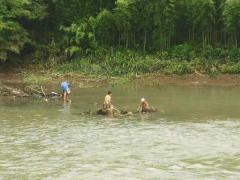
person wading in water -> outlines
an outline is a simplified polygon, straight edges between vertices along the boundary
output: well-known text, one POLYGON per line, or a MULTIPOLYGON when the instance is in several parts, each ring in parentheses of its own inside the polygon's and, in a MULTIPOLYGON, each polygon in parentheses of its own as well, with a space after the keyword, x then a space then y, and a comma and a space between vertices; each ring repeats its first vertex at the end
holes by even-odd
POLYGON ((141 102, 139 106, 139 111, 146 112, 149 108, 148 104, 143 97, 141 100, 141 102))
POLYGON ((104 104, 103 105, 103 109, 104 109, 108 110, 113 109, 112 103, 111 102, 111 98, 112 94, 110 90, 108 93, 109 94, 105 96, 104 104))
POLYGON ((62 81, 58 83, 61 85, 61 89, 63 90, 63 95, 64 101, 72 102, 71 101, 69 98, 70 90, 70 88, 69 88, 71 84, 66 82, 62 82, 62 81))

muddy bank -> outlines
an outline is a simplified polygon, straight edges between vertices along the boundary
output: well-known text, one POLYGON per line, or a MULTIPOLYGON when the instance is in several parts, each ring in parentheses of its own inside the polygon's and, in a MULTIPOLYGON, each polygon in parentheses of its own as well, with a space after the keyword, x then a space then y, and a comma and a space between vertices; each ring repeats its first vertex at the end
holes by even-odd
POLYGON ((22 79, 21 74, 22 73, 12 72, 0 72, 0 83, 16 83, 21 82, 22 79))
MULTIPOLYGON (((195 75, 191 76, 187 75, 183 76, 173 75, 165 75, 158 73, 155 74, 145 75, 134 77, 132 79, 133 82, 136 82, 144 84, 153 86, 154 85, 176 85, 199 86, 233 86, 240 85, 240 75, 238 74, 222 74, 221 76, 214 78, 206 77, 195 75)), ((112 82, 116 79, 114 78, 102 78, 91 76, 87 76, 76 74, 74 74, 74 75, 62 77, 49 77, 49 79, 46 83, 53 83, 53 84, 57 83, 61 80, 68 81, 74 80, 75 83, 79 84, 83 83, 88 85, 90 84, 94 85, 104 83, 108 83, 112 82)), ((0 82, 3 83, 18 83, 22 82, 22 74, 17 72, 0 72, 0 82)))
POLYGON ((138 82, 143 83, 147 85, 178 85, 197 86, 235 86, 240 85, 240 75, 238 74, 224 74, 220 76, 215 78, 206 77, 198 76, 199 75, 191 76, 187 76, 189 75, 184 76, 170 75, 171 76, 161 75, 153 75, 141 78, 136 79, 135 81, 138 82))

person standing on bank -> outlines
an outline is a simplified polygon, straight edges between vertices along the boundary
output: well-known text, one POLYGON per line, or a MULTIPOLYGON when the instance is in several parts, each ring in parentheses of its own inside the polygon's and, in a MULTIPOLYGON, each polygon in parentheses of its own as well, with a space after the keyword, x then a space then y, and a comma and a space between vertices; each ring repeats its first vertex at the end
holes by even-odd
POLYGON ((71 84, 66 82, 62 82, 62 81, 58 83, 61 85, 61 89, 63 90, 63 94, 64 100, 65 101, 71 102, 70 98, 69 100, 70 88, 68 88, 72 85, 71 84))
POLYGON ((103 109, 110 109, 112 107, 111 98, 112 94, 110 90, 108 93, 109 94, 105 96, 105 100, 103 105, 103 109))

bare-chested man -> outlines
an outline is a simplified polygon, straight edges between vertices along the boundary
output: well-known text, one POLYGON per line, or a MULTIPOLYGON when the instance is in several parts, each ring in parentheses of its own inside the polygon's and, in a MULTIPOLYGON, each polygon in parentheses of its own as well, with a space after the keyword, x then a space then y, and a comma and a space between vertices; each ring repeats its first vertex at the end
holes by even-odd
POLYGON ((146 102, 144 98, 143 99, 142 97, 141 102, 139 106, 139 108, 142 108, 142 111, 145 111, 149 109, 148 103, 146 102))
POLYGON ((103 105, 103 109, 110 109, 112 105, 111 100, 111 98, 112 94, 110 90, 108 93, 109 94, 105 96, 104 104, 103 105))

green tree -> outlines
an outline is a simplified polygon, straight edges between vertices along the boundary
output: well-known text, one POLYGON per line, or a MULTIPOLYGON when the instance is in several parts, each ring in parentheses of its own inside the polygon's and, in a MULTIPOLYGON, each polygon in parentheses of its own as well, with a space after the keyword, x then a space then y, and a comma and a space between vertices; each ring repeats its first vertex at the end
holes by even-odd
POLYGON ((116 6, 117 6, 114 10, 115 21, 118 29, 119 31, 119 46, 120 44, 121 37, 120 39, 121 32, 124 40, 125 38, 125 47, 128 48, 128 33, 131 27, 131 18, 132 18, 131 14, 129 10, 129 4, 132 2, 129 0, 117 0, 116 2, 116 6))
POLYGON ((30 42, 30 40, 28 36, 28 32, 23 27, 20 22, 20 19, 43 19, 46 15, 45 10, 46 6, 41 3, 43 2, 39 1, 21 0, 22 1, 10 0, 1 0, 0 5, 0 35, 1 33, 0 40, 0 60, 6 60, 8 56, 11 52, 19 54, 23 47, 24 47, 25 43, 30 42))
POLYGON ((97 34, 97 41, 100 46, 105 46, 103 47, 107 48, 114 45, 115 35, 115 28, 114 15, 109 11, 105 9, 103 11, 99 13, 96 19, 96 30, 95 30, 97 34))
POLYGON ((154 34, 157 39, 157 43, 159 44, 159 48, 160 52, 166 51, 170 49, 171 43, 171 37, 174 35, 175 31, 175 21, 177 17, 176 14, 176 0, 166 0, 168 1, 162 0, 156 0, 155 3, 154 22, 155 27, 154 34))
POLYGON ((238 0, 227 0, 224 4, 223 18, 224 20, 225 29, 231 36, 231 43, 237 47, 237 35, 239 31, 240 27, 240 1, 238 0))
POLYGON ((211 33, 213 30, 214 25, 215 21, 215 14, 216 12, 214 2, 211 0, 192 0, 192 4, 193 10, 192 14, 194 18, 193 19, 193 23, 195 27, 199 28, 202 36, 202 42, 206 44, 211 44, 212 40, 211 33))
POLYGON ((150 35, 153 29, 153 11, 154 7, 153 0, 147 0, 149 1, 143 0, 134 0, 129 6, 132 17, 131 25, 133 34, 133 38, 134 43, 131 43, 135 45, 135 41, 136 37, 135 36, 136 32, 140 32, 138 33, 141 34, 141 37, 138 37, 138 42, 141 42, 144 53, 146 52, 147 43, 147 37, 149 37, 148 39, 151 39, 151 35, 150 35))

